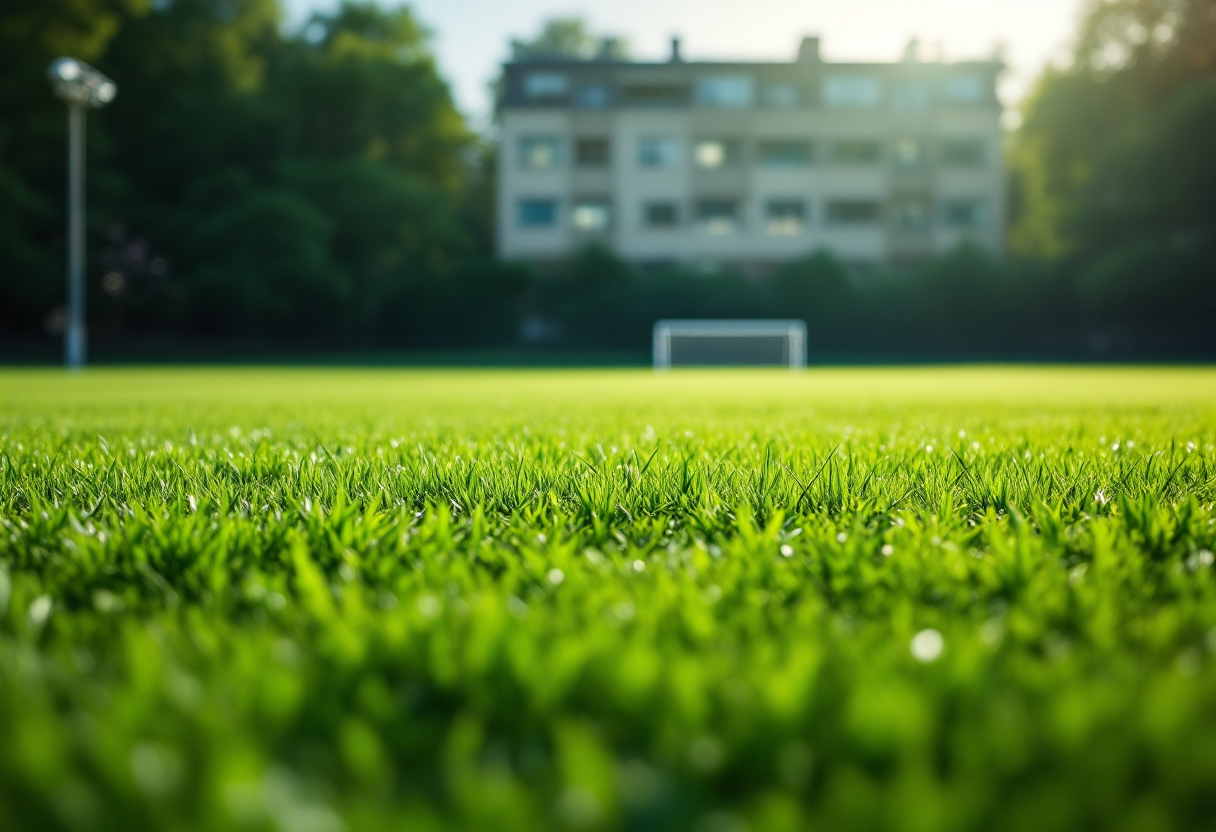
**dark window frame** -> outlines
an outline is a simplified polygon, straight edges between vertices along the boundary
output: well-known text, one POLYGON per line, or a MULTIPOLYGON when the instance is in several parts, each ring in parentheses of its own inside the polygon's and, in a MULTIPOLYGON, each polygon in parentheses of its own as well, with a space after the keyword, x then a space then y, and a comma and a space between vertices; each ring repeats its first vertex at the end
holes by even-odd
POLYGON ((987 165, 988 149, 988 143, 983 137, 947 137, 938 140, 937 159, 942 166, 952 168, 981 168, 987 165))
POLYGON ((516 211, 516 221, 519 228, 534 230, 539 229, 553 229, 558 227, 560 215, 560 205, 558 199, 550 197, 522 197, 517 200, 516 211), (530 208, 534 209, 546 205, 550 212, 550 218, 547 222, 528 218, 530 208))
POLYGON ((815 143, 810 140, 785 139, 760 140, 757 147, 757 164, 761 167, 786 169, 808 167, 815 162, 815 143), (772 152, 779 148, 789 149, 799 147, 804 149, 805 153, 800 160, 780 161, 780 154, 772 152))
POLYGON ((799 233, 804 233, 810 222, 811 212, 807 199, 795 197, 776 197, 765 200, 764 207, 764 231, 771 236, 794 236, 785 232, 778 234, 771 230, 773 222, 796 217, 799 223, 799 233), (773 209, 794 207, 798 207, 796 211, 785 214, 773 209))
POLYGON ((711 224, 717 220, 727 220, 732 223, 732 227, 727 233, 736 233, 742 230, 744 226, 744 200, 732 197, 703 197, 696 200, 693 207, 693 222, 697 228, 708 231, 711 224), (723 207, 729 206, 729 211, 718 213, 706 211, 710 206, 723 207))
POLYGON ((827 202, 824 215, 826 223, 833 226, 860 226, 877 225, 882 222, 883 212, 883 202, 879 199, 874 199, 856 198, 858 199, 834 199, 827 202))
POLYGON ((680 215, 681 213, 678 201, 672 200, 648 200, 643 204, 642 219, 642 224, 644 228, 652 230, 672 230, 680 227, 681 223, 680 215), (656 216, 660 213, 669 213, 669 219, 665 221, 656 221, 656 216))
POLYGON ((880 165, 883 160, 883 142, 879 139, 860 138, 856 139, 837 139, 833 141, 831 158, 833 163, 839 165, 880 165))
POLYGON ((575 166, 581 168, 605 168, 610 166, 612 161, 611 151, 612 147, 611 139, 604 137, 599 137, 586 136, 575 138, 575 166), (601 154, 591 149, 602 150, 601 154))
POLYGON ((973 197, 943 199, 939 203, 937 214, 939 221, 943 227, 953 229, 974 230, 988 227, 990 220, 988 199, 973 197), (964 208, 967 215, 964 220, 959 209, 964 208))

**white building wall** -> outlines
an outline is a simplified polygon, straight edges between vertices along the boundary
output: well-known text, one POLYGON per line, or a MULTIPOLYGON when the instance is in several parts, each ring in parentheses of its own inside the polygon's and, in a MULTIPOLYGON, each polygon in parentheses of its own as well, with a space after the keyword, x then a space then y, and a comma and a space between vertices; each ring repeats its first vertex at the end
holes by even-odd
POLYGON ((1002 251, 1005 205, 1001 132, 996 114, 990 109, 931 112, 910 117, 895 115, 886 110, 712 111, 694 109, 604 111, 589 122, 584 113, 514 108, 503 112, 499 166, 498 213, 499 254, 507 258, 547 260, 566 256, 589 238, 572 232, 570 214, 574 199, 605 188, 613 209, 612 229, 602 239, 622 257, 635 262, 666 261, 684 262, 777 263, 827 247, 844 261, 877 264, 894 258, 892 206, 895 175, 889 153, 894 140, 907 134, 926 139, 931 155, 942 137, 983 137, 989 152, 983 166, 974 169, 933 166, 923 177, 932 221, 923 236, 924 252, 947 250, 969 237, 999 255, 1002 251), (740 199, 744 222, 738 233, 716 236, 699 231, 692 220, 696 199, 710 194, 740 199), (749 151, 741 169, 709 172, 696 170, 692 157, 694 140, 713 136, 742 140, 749 151), (807 168, 760 168, 753 154, 761 140, 804 139, 814 142, 817 156, 807 168), (773 198, 803 199, 810 213, 802 234, 776 237, 765 232, 764 205, 773 198), (525 170, 519 162, 519 141, 530 134, 559 136, 564 154, 555 170, 525 170), (827 218, 827 204, 834 199, 881 201, 885 208, 882 222, 852 226, 833 225, 827 218), (834 140, 867 138, 883 142, 884 158, 880 164, 837 164, 823 157, 834 140), (574 141, 579 135, 604 134, 612 144, 609 170, 592 172, 574 169, 574 141), (948 199, 984 200, 988 222, 981 228, 954 230, 941 223, 940 206, 948 199), (675 138, 683 150, 678 164, 667 169, 642 168, 638 159, 639 141, 649 135, 675 138), (519 199, 554 198, 558 203, 558 223, 551 229, 522 229, 517 221, 519 199), (642 209, 649 200, 671 200, 680 204, 680 225, 673 229, 645 228, 642 209))
POLYGON ((571 249, 570 211, 572 158, 573 150, 569 126, 570 117, 567 113, 542 112, 510 112, 503 115, 498 164, 497 214, 498 250, 503 257, 510 259, 550 259, 562 256, 571 249), (554 135, 560 139, 562 150, 561 159, 556 169, 543 171, 525 169, 521 164, 520 140, 531 135, 554 135), (557 200, 557 224, 553 229, 522 228, 518 221, 519 201, 531 198, 551 198, 557 200))
POLYGON ((631 260, 686 260, 695 254, 696 248, 691 236, 690 215, 691 135, 686 112, 623 111, 617 114, 612 132, 612 167, 616 187, 614 196, 618 219, 614 238, 618 255, 631 260), (643 168, 639 162, 639 144, 644 137, 670 137, 677 141, 681 149, 677 163, 670 168, 643 168), (679 211, 679 223, 674 229, 646 229, 643 220, 644 205, 651 201, 675 201, 679 211))

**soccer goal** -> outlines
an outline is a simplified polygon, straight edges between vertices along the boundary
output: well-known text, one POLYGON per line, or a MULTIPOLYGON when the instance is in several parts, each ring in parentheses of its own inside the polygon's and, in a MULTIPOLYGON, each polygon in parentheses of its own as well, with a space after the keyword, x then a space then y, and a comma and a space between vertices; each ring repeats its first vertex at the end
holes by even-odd
POLYGON ((653 361, 655 370, 665 370, 675 366, 744 366, 781 365, 796 369, 806 365, 806 324, 799 320, 660 320, 653 327, 653 361))

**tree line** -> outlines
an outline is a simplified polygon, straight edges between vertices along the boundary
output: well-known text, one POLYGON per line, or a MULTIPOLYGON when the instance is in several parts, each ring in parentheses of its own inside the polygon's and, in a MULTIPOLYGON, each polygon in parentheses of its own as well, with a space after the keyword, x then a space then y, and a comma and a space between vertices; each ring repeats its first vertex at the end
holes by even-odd
MULTIPOLYGON (((1070 64, 1047 69, 1021 109, 1022 125, 1008 137, 1011 203, 1010 256, 998 262, 967 246, 908 268, 862 272, 847 269, 825 252, 812 253, 764 278, 663 269, 638 272, 594 247, 546 270, 492 258, 493 148, 461 119, 429 47, 428 31, 410 10, 350 0, 293 28, 278 0, 7 0, 0 21, 0 263, 0 344, 48 337, 63 301, 64 113, 47 89, 45 66, 60 53, 87 59, 120 83, 114 105, 90 115, 89 299, 92 331, 102 342, 145 339, 272 344, 285 349, 496 348, 530 343, 550 349, 644 349, 656 317, 803 316, 811 326, 812 350, 849 356, 1207 356, 1216 347, 1216 0, 1098 0, 1087 7, 1070 64)), ((590 54, 597 40, 577 20, 552 21, 534 40, 513 42, 516 54, 590 54)))
POLYGON ((394 326, 385 309, 429 303, 487 255, 487 223, 480 199, 479 142, 458 113, 428 47, 428 34, 407 8, 385 10, 372 3, 348 2, 294 30, 286 27, 278 0, 9 0, 0 22, 0 110, 20 115, 0 126, 0 192, 7 207, 0 221, 0 325, 9 331, 35 331, 62 299, 64 108, 48 94, 44 67, 57 52, 79 55, 119 82, 119 95, 109 108, 90 114, 90 301, 94 331, 164 331, 212 338, 256 334, 279 338, 388 338, 394 326))

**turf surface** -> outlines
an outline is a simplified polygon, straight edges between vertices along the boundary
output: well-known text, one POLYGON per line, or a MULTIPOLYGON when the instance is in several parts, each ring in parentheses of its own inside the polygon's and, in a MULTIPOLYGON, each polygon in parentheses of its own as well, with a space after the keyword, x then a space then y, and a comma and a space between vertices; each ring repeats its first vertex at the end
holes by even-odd
POLYGON ((597 830, 951 830, 1206 829, 1216 821, 1216 373, 1208 369, 981 368, 678 373, 293 370, 95 370, 73 378, 54 371, 0 371, 0 830, 597 830))

